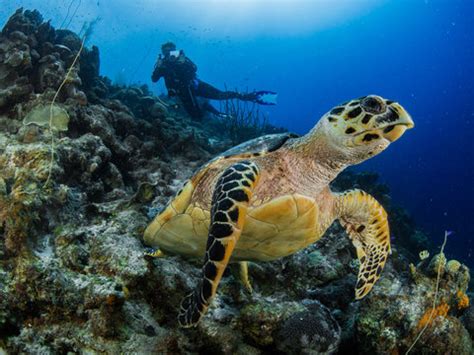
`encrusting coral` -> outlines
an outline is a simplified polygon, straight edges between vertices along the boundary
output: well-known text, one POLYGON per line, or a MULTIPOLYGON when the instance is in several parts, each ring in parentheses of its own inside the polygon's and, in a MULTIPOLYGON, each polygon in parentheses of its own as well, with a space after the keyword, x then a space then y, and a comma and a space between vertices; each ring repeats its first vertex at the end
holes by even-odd
POLYGON ((417 325, 417 329, 421 331, 424 328, 430 325, 438 317, 446 317, 450 308, 448 304, 446 303, 441 303, 433 309, 428 309, 423 315, 419 321, 417 325))
POLYGON ((456 294, 458 301, 457 306, 458 310, 462 310, 469 307, 470 303, 469 297, 467 295, 464 290, 458 290, 457 294, 456 294))

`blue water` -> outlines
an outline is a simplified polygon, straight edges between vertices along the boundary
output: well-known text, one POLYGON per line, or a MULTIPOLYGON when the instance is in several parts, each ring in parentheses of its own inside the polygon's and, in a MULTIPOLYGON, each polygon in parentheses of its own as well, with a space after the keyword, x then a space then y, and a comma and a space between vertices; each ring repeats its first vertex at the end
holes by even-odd
MULTIPOLYGON (((440 244, 445 229, 455 230, 446 249, 449 254, 473 266, 474 208, 474 145, 473 141, 474 127, 474 1, 272 1, 123 1, 25 1, 1 0, 0 19, 2 23, 17 7, 36 8, 57 28, 62 25, 79 32, 84 22, 99 19, 87 44, 96 44, 101 50, 101 73, 123 83, 151 83, 150 76, 161 43, 171 39, 198 65, 200 78, 216 86, 243 89, 267 89, 279 92, 279 104, 275 107, 265 107, 273 123, 299 133, 307 132, 322 114, 340 102, 373 93, 398 101, 411 113, 417 126, 382 154, 360 165, 359 169, 377 171, 392 190, 393 201, 407 209, 435 243, 440 244)), ((152 86, 157 94, 165 91, 161 82, 152 86)))

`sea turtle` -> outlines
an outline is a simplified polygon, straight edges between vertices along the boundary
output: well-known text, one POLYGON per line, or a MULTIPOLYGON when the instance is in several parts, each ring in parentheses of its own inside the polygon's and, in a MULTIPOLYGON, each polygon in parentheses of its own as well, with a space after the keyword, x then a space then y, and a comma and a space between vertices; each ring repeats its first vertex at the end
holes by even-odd
POLYGON ((310 132, 301 137, 285 134, 264 136, 243 144, 224 153, 203 166, 183 187, 163 211, 155 217, 145 231, 144 239, 147 244, 159 249, 158 254, 178 254, 190 257, 204 257, 201 280, 195 291, 183 299, 178 320, 183 327, 195 326, 205 313, 215 293, 228 262, 239 262, 244 283, 249 288, 247 261, 269 261, 292 254, 320 239, 334 220, 338 219, 345 228, 356 250, 360 265, 355 291, 356 300, 366 296, 380 276, 390 250, 389 227, 385 210, 372 196, 360 190, 352 190, 341 193, 332 193, 328 185, 344 169, 379 154, 414 124, 410 116, 400 104, 375 95, 369 95, 337 106, 324 115, 310 132))

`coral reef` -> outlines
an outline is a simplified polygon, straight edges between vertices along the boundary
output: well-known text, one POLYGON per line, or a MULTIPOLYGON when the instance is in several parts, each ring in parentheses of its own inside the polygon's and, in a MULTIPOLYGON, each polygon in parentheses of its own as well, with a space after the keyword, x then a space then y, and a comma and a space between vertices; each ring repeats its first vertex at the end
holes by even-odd
POLYGON ((402 353, 410 347, 421 325, 429 325, 414 349, 417 353, 472 353, 472 335, 474 331, 474 311, 468 297, 469 271, 466 266, 441 254, 417 263, 419 251, 432 248, 407 214, 390 202, 388 187, 379 183, 375 174, 343 173, 331 186, 336 190, 360 187, 374 195, 388 209, 394 236, 393 251, 380 280, 369 295, 359 302, 353 299, 358 262, 351 242, 338 224, 333 225, 319 242, 294 255, 269 263, 250 263, 249 270, 254 291, 251 295, 242 286, 232 267, 226 270, 217 296, 207 315, 196 329, 179 329, 176 318, 180 300, 198 281, 200 264, 177 256, 157 259, 144 256, 143 231, 148 222, 199 166, 231 144, 231 137, 222 136, 222 123, 209 119, 194 123, 170 100, 153 96, 146 87, 120 87, 99 76, 99 48, 84 48, 65 85, 52 108, 54 118, 50 126, 51 102, 81 46, 81 39, 71 31, 54 29, 38 12, 19 9, 9 20, 0 34, 0 353, 225 353, 248 354, 275 353, 402 353), (442 265, 436 316, 429 318, 438 269, 442 265), (51 134, 55 136, 55 149, 51 160, 51 134), (51 164, 51 184, 45 185, 51 164))
POLYGON ((436 277, 433 266, 438 267, 442 255, 439 254, 433 257, 429 266, 421 269, 414 268, 411 273, 397 274, 393 269, 386 272, 381 287, 374 289, 374 294, 365 302, 361 304, 361 313, 357 326, 359 345, 362 352, 385 353, 395 353, 406 352, 422 329, 427 326, 426 330, 411 352, 416 353, 430 353, 443 354, 448 351, 453 353, 468 354, 473 352, 472 341, 469 334, 458 317, 465 307, 465 302, 469 302, 465 294, 470 278, 469 271, 466 266, 454 261, 447 262, 441 261, 439 289, 437 297, 438 301, 433 313, 433 298, 435 297, 436 277), (447 267, 449 263, 458 263, 460 267, 454 272, 447 267))

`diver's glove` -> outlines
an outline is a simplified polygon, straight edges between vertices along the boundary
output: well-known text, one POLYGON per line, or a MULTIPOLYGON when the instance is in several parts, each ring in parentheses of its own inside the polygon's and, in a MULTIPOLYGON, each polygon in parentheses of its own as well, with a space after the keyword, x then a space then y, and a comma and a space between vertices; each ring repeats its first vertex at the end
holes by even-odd
POLYGON ((242 97, 243 100, 255 102, 259 104, 266 105, 276 105, 277 103, 277 98, 278 94, 276 92, 268 91, 257 91, 247 94, 243 94, 242 97))

